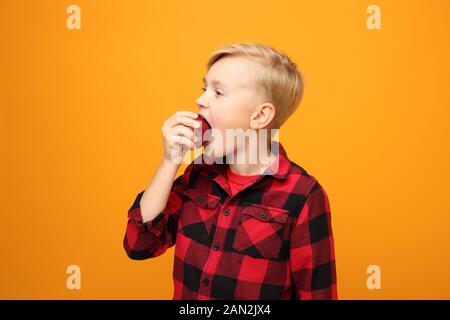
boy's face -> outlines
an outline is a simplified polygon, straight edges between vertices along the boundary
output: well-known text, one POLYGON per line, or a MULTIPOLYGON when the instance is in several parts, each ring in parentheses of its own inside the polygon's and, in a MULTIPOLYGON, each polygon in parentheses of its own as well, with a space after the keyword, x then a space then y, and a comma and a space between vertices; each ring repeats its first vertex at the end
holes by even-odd
POLYGON ((225 140, 226 129, 243 129, 244 131, 250 128, 250 122, 256 106, 262 102, 262 96, 256 88, 254 77, 254 73, 257 67, 256 63, 243 57, 226 57, 221 59, 212 65, 204 79, 203 93, 196 101, 199 107, 198 113, 204 116, 208 121, 212 127, 214 140, 208 148, 215 149, 214 157, 221 157, 229 154, 237 148, 230 147, 228 151, 225 140), (219 130, 223 138, 223 147, 219 150, 213 146, 217 139, 217 135, 214 135, 214 130, 219 130))

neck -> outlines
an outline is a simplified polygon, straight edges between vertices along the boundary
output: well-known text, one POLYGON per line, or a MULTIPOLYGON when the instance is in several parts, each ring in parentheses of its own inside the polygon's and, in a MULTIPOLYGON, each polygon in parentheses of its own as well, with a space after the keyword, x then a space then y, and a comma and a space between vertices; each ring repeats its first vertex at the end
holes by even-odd
POLYGON ((258 143, 252 145, 246 142, 244 148, 235 150, 234 153, 234 162, 229 164, 230 170, 235 173, 246 176, 261 174, 266 169, 273 163, 276 158, 276 156, 272 154, 271 149, 270 143, 269 141, 267 148, 261 152, 258 143), (250 157, 251 154, 254 157, 250 157), (241 159, 246 161, 240 161, 241 159))

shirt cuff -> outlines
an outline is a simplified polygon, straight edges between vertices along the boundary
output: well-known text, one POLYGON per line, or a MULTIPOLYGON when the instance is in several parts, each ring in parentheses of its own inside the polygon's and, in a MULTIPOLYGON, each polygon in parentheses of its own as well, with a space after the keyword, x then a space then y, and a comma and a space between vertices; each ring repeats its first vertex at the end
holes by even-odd
POLYGON ((140 206, 132 210, 130 210, 128 215, 130 220, 136 225, 141 233, 145 233, 149 232, 153 233, 156 237, 158 237, 162 234, 163 228, 163 223, 157 223, 162 219, 163 215, 163 212, 159 213, 153 220, 145 222, 144 224, 143 220, 140 206))

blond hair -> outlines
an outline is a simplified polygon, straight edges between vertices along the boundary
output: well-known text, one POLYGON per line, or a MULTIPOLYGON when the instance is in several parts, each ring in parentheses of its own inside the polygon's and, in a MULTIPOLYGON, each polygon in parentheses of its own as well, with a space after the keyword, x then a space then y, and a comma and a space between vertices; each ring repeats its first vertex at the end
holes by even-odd
POLYGON ((211 55, 207 63, 208 71, 214 63, 221 59, 226 57, 239 56, 247 57, 260 64, 261 68, 256 74, 256 85, 266 96, 262 97, 275 106, 275 115, 270 127, 273 128, 279 128, 295 111, 299 105, 303 95, 304 87, 303 77, 297 68, 296 64, 285 54, 269 46, 257 43, 239 43, 225 46, 217 50, 211 55))

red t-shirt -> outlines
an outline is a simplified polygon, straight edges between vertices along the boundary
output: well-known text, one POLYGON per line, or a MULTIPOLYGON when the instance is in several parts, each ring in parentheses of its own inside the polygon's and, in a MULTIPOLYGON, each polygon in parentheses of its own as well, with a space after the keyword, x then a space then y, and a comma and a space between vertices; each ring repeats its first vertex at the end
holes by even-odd
POLYGON ((227 180, 230 186, 231 190, 233 196, 238 192, 246 185, 252 181, 256 180, 260 175, 261 174, 246 176, 247 175, 242 175, 235 173, 231 170, 229 166, 227 166, 226 173, 227 180))

